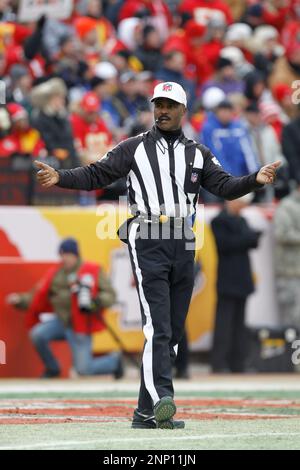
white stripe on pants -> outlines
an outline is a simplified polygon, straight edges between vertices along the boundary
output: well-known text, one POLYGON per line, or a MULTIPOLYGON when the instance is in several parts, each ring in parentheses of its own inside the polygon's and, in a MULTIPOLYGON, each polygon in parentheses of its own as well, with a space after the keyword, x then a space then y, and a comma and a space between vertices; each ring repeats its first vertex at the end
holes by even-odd
POLYGON ((137 286, 141 302, 146 319, 146 323, 143 330, 146 340, 142 361, 143 363, 144 379, 146 388, 150 395, 155 405, 160 399, 155 388, 153 376, 153 336, 154 332, 149 305, 145 297, 142 284, 142 274, 138 262, 135 244, 136 235, 139 224, 137 223, 132 223, 130 228, 129 239, 128 241, 132 252, 133 262, 135 267, 135 271, 138 282, 137 286))

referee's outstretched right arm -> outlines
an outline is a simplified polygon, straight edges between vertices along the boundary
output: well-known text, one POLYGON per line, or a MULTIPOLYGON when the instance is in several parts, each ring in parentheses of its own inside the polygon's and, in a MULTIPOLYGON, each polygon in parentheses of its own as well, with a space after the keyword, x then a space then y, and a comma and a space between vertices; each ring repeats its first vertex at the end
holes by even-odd
POLYGON ((107 186, 120 178, 125 176, 129 173, 131 166, 134 152, 131 151, 132 143, 132 138, 122 142, 115 147, 102 158, 96 162, 86 166, 68 170, 56 170, 43 162, 37 161, 35 163, 39 170, 37 174, 37 179, 41 185, 47 188, 56 185, 63 188, 85 190, 89 191, 107 186))

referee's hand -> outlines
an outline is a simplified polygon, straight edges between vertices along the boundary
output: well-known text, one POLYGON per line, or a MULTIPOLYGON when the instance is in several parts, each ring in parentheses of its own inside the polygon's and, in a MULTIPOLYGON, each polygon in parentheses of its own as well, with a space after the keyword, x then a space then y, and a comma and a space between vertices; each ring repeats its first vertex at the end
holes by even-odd
POLYGON ((59 175, 57 171, 55 169, 48 165, 39 161, 36 161, 35 164, 39 169, 37 173, 37 179, 40 184, 44 187, 48 188, 58 183, 59 181, 59 175))
POLYGON ((276 172, 278 168, 281 164, 280 160, 277 161, 272 163, 264 166, 261 168, 257 174, 256 179, 257 182, 263 184, 273 184, 276 178, 276 172))

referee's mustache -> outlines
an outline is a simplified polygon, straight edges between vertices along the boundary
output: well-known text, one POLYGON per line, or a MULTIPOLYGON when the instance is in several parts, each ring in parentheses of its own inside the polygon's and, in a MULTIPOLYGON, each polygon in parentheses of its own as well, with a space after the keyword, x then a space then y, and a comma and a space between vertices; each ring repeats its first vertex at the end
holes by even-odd
POLYGON ((171 120, 171 119, 170 117, 166 115, 161 115, 163 116, 159 116, 156 120, 157 123, 163 120, 171 120))

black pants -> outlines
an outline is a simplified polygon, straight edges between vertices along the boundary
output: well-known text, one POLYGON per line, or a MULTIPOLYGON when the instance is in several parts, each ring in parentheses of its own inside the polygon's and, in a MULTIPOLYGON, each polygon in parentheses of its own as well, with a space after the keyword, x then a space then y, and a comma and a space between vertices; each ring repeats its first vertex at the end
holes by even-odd
POLYGON ((185 329, 184 328, 183 334, 178 346, 178 351, 175 363, 175 366, 178 374, 186 373, 188 372, 189 362, 189 350, 187 334, 185 329))
POLYGON ((243 372, 245 360, 247 352, 247 330, 245 324, 245 308, 246 298, 241 298, 219 295, 217 305, 215 323, 211 364, 213 372, 223 372, 227 371, 236 372, 243 372))
POLYGON ((139 410, 151 410, 161 397, 174 395, 172 380, 172 367, 175 361, 178 345, 184 331, 184 325, 189 306, 193 288, 194 276, 194 250, 186 248, 187 242, 192 249, 194 244, 181 233, 181 239, 175 239, 175 232, 171 228, 170 239, 143 239, 139 237, 140 224, 135 221, 130 226, 128 244, 131 261, 139 296, 145 340, 141 371, 141 382, 138 405, 139 410))

